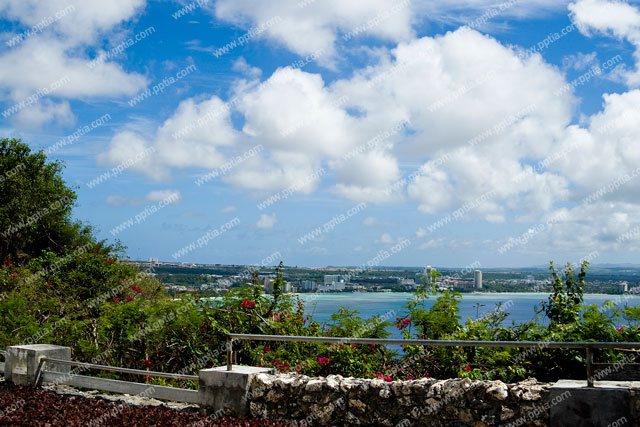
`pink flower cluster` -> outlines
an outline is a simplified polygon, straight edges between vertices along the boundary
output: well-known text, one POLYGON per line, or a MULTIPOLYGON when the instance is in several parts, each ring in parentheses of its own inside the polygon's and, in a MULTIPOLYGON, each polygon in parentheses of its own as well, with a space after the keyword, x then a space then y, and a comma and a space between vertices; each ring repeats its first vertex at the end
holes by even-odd
POLYGON ((393 381, 392 377, 382 374, 376 374, 378 373, 374 374, 373 375, 385 381, 389 382, 393 381))
POLYGON ((408 326, 411 321, 411 319, 407 318, 405 319, 397 318, 397 322, 396 327, 399 329, 403 329, 407 326, 408 326))
POLYGON ((319 357, 317 360, 318 364, 321 365, 322 365, 327 362, 331 360, 331 358, 329 357, 319 357))

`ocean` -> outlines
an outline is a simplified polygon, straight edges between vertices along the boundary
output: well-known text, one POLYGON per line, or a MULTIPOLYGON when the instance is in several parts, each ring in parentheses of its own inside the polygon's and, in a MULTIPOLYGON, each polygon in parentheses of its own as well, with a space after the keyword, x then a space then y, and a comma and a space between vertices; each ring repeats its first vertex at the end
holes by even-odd
MULTIPOLYGON (((328 320, 332 314, 336 312, 339 307, 347 307, 353 310, 357 310, 363 319, 371 317, 375 315, 384 316, 393 323, 396 317, 400 317, 406 314, 405 304, 413 297, 413 293, 311 293, 313 294, 297 294, 305 303, 305 311, 317 321, 322 322, 328 320)), ((459 305, 461 321, 464 325, 467 318, 475 319, 495 309, 497 303, 502 301, 505 312, 509 314, 502 326, 509 326, 512 322, 521 323, 536 319, 536 306, 540 307, 541 302, 547 300, 548 294, 544 293, 464 293, 459 305)), ((599 306, 608 301, 616 302, 621 306, 627 305, 632 306, 640 305, 640 295, 622 295, 584 294, 584 300, 587 305, 598 304, 599 306)), ((425 305, 428 309, 435 301, 438 296, 433 296, 426 301, 425 305)), ((388 330, 395 333, 396 327, 388 330)), ((540 323, 547 323, 541 318, 540 323)))

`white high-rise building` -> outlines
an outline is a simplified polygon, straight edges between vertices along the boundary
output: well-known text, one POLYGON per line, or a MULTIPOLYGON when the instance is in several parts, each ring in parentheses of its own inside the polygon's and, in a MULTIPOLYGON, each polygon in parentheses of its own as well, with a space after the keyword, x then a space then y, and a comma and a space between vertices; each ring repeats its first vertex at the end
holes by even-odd
POLYGON ((421 284, 427 283, 431 281, 431 276, 432 272, 436 271, 436 269, 430 266, 426 266, 423 271, 422 273, 416 273, 415 278, 415 283, 423 283, 421 284))
POLYGON ((478 289, 482 289, 482 271, 480 270, 475 270, 474 273, 474 288, 478 289))

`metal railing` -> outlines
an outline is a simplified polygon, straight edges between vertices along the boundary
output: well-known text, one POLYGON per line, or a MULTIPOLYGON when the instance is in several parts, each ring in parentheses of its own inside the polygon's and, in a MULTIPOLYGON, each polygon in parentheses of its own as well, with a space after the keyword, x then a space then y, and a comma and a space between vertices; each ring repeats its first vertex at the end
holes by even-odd
POLYGON ((83 367, 87 369, 93 369, 114 372, 148 376, 197 381, 200 380, 198 376, 150 371, 136 369, 117 367, 81 362, 59 359, 42 357, 40 360, 36 375, 36 384, 39 384, 40 376, 44 369, 44 365, 48 362, 58 364, 70 366, 83 367))
POLYGON ((585 349, 586 356, 587 387, 594 387, 594 373, 593 350, 600 349, 633 349, 640 348, 640 342, 561 342, 539 341, 478 341, 444 340, 393 339, 360 338, 342 337, 318 337, 246 334, 228 334, 227 370, 232 371, 233 348, 232 348, 233 340, 266 341, 321 343, 396 345, 404 346, 447 347, 492 347, 515 348, 538 348, 585 349))

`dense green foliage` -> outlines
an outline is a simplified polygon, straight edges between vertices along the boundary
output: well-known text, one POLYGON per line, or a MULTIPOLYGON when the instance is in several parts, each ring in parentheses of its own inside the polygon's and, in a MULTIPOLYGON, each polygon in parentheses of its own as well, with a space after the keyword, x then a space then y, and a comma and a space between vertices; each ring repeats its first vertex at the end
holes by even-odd
MULTIPOLYGON (((0 348, 21 343, 54 343, 72 347, 74 359, 118 366, 194 374, 201 368, 225 364, 227 333, 321 336, 345 338, 336 344, 239 341, 234 344, 236 363, 275 367, 280 371, 319 375, 333 374, 400 379, 426 376, 486 378, 510 381, 533 376, 542 380, 563 377, 585 377, 582 351, 544 349, 544 341, 640 341, 640 307, 585 306, 582 297, 588 265, 584 262, 577 276, 571 264, 559 273, 551 263, 552 293, 538 311, 538 321, 505 326, 508 307, 499 306, 479 319, 462 322, 459 315, 460 293, 452 292, 435 293, 435 274, 415 294, 400 318, 394 312, 363 320, 357 311, 339 308, 328 321, 319 323, 305 313, 304 302, 282 292, 284 281, 282 263, 276 268, 272 294, 264 295, 259 275, 254 272, 250 286, 230 289, 220 298, 206 300, 192 297, 177 299, 166 296, 164 286, 147 271, 140 271, 121 259, 122 247, 94 240, 89 228, 71 220, 71 202, 59 210, 39 217, 1 241, 0 292, 0 348), (541 348, 529 350, 496 348, 429 348, 405 346, 400 353, 379 345, 354 345, 349 337, 382 338, 389 336, 388 328, 395 325, 405 338, 448 340, 540 340, 541 348), (615 326, 626 321, 626 327, 615 326)), ((58 197, 75 200, 75 193, 63 183, 59 163, 47 163, 43 152, 31 154, 27 146, 17 141, 2 140, 0 147, 3 204, 0 211, 0 223, 6 230, 32 217, 58 197)), ((625 356, 610 350, 597 353, 598 361, 619 361, 625 356)), ((168 380, 152 379, 153 383, 164 384, 168 380)))

